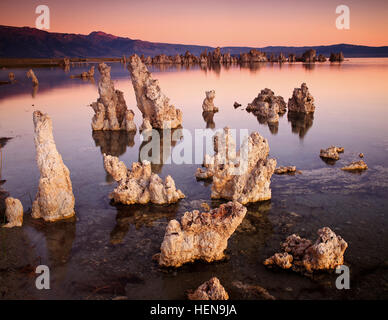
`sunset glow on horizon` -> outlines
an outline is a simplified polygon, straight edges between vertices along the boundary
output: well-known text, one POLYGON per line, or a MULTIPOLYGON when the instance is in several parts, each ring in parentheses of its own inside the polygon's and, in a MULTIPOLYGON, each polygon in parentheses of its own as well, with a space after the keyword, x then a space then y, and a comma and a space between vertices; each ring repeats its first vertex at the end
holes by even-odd
POLYGON ((56 1, 2 0, 0 4, 0 25, 35 27, 36 7, 41 4, 47 5, 50 9, 50 32, 88 34, 93 31, 101 31, 118 36, 155 42, 218 46, 251 46, 255 47, 274 46, 301 46, 328 45, 342 43, 376 46, 388 46, 388 2, 383 0, 357 1, 330 0, 322 2, 301 0, 293 1, 281 1, 277 0, 265 1, 243 0, 210 1, 198 0, 190 3, 176 0, 162 1, 134 1, 130 0, 102 1, 98 0, 90 1, 56 1), (337 30, 335 23, 338 14, 335 12, 337 5, 346 4, 350 9, 350 30, 337 30))

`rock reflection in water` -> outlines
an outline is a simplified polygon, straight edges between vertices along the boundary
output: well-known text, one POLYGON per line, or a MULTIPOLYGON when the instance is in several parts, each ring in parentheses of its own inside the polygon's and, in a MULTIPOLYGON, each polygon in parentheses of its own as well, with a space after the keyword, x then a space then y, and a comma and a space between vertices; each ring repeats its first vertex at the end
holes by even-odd
POLYGON ((307 113, 309 114, 295 112, 291 112, 289 111, 287 116, 288 120, 291 124, 292 132, 298 134, 301 139, 303 139, 307 133, 310 128, 312 127, 314 118, 314 113, 307 113))
MULTIPOLYGON (((279 127, 279 122, 270 122, 266 121, 269 119, 267 117, 263 117, 259 115, 256 116, 256 117, 259 123, 264 125, 268 125, 269 131, 270 129, 271 134, 275 135, 278 133, 279 127)), ((280 119, 283 115, 284 114, 279 114, 280 119)))
MULTIPOLYGON (((101 154, 105 154, 118 157, 126 152, 127 147, 133 147, 135 143, 134 140, 136 133, 131 131, 129 132, 121 130, 119 131, 105 131, 99 130, 101 131, 93 131, 92 136, 95 142, 95 146, 100 147, 101 154)), ((106 182, 113 182, 114 180, 110 174, 106 172, 106 182)))
POLYGON ((175 145, 179 141, 183 138, 182 127, 171 129, 154 129, 149 133, 143 131, 144 139, 139 148, 139 154, 138 161, 142 163, 142 154, 146 153, 150 160, 151 164, 152 172, 156 173, 160 173, 164 165, 168 160, 171 155, 172 150, 175 145), (153 142, 157 142, 159 139, 159 148, 154 149, 150 146, 154 146, 153 142), (159 153, 159 158, 157 155, 153 155, 153 152, 159 153), (171 138, 176 137, 179 139, 177 140, 171 138))
POLYGON ((213 112, 205 111, 201 113, 204 120, 206 123, 206 128, 210 129, 214 129, 215 128, 214 115, 215 113, 213 112))
POLYGON ((116 219, 116 225, 112 231, 110 237, 110 242, 113 244, 117 244, 121 243, 128 232, 131 224, 137 229, 144 227, 153 227, 157 221, 163 219, 167 222, 175 218, 178 211, 179 205, 178 203, 174 204, 160 206, 156 205, 134 205, 128 206, 120 205, 116 205, 117 212, 116 219))

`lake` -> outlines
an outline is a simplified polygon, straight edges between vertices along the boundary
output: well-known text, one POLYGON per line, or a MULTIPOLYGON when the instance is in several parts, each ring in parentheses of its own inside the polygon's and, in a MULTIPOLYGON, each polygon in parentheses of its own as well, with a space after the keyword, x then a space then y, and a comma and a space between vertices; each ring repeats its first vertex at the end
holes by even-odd
MULTIPOLYGON (((69 75, 88 70, 91 64, 73 66, 69 72, 56 68, 34 68, 40 83, 36 91, 25 75, 27 69, 0 69, 0 80, 8 80, 8 72, 14 71, 17 83, 0 86, 0 137, 12 137, 1 149, 1 178, 7 181, 0 187, 14 197, 20 199, 26 213, 30 208, 38 188, 39 172, 36 164, 33 137, 32 111, 37 110, 48 113, 52 119, 57 148, 70 171, 76 203, 76 221, 49 224, 33 219, 25 213, 23 228, 0 229, 0 299, 109 299, 124 295, 131 299, 184 299, 186 290, 194 289, 214 275, 218 277, 232 299, 259 299, 259 295, 243 291, 235 286, 235 281, 266 288, 276 299, 376 299, 387 298, 388 274, 388 237, 386 233, 388 201, 388 59, 348 59, 341 64, 317 63, 313 65, 266 63, 244 67, 238 65, 205 70, 197 66, 153 66, 149 68, 172 104, 183 111, 183 127, 193 133, 195 129, 216 129, 225 127, 257 131, 269 141, 271 157, 276 158, 279 165, 294 165, 303 173, 294 175, 273 175, 271 184, 272 200, 248 205, 248 211, 244 221, 229 240, 226 261, 209 264, 198 262, 186 265, 176 270, 160 268, 151 258, 159 250, 167 224, 172 219, 179 218, 188 210, 200 209, 204 201, 213 208, 225 201, 211 201, 211 183, 196 180, 194 175, 198 164, 155 164, 152 169, 162 177, 170 174, 187 197, 176 204, 167 206, 145 205, 126 206, 112 205, 107 197, 117 184, 104 170, 102 152, 117 156, 128 165, 139 160, 140 134, 131 135, 121 132, 91 132, 93 110, 89 105, 98 98, 97 86, 99 75, 96 67, 95 82, 71 79, 69 75), (336 273, 318 273, 310 277, 289 271, 264 268, 263 261, 280 249, 280 243, 289 235, 295 233, 315 241, 317 230, 325 225, 346 240, 349 246, 345 253, 345 263, 350 269, 350 290, 338 290, 335 285, 336 273), (269 88, 288 101, 295 87, 299 87, 304 81, 315 99, 316 110, 314 115, 296 119, 282 115, 278 126, 268 126, 243 109, 265 88, 269 88), (49 265, 51 273, 51 290, 36 290, 35 285, 35 267, 41 264, 49 265), (212 118, 202 116, 202 104, 206 90, 216 90, 215 105, 221 110, 212 118), (319 151, 332 145, 341 146, 346 150, 335 164, 328 164, 319 158, 319 151), (357 159, 361 151, 369 169, 361 173, 343 172, 340 168, 357 159), (234 101, 243 105, 239 108, 233 108, 234 101)), ((111 63, 115 88, 123 91, 128 107, 135 112, 135 123, 139 127, 142 121, 127 68, 121 63, 111 63)))

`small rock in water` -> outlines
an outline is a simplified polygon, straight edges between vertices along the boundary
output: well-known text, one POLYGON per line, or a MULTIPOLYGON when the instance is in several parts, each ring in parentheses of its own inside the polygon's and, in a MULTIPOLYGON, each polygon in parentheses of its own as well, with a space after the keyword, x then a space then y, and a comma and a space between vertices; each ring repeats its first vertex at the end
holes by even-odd
POLYGON ((296 166, 283 166, 276 168, 274 172, 276 174, 287 174, 285 173, 289 174, 297 172, 296 171, 296 166))
POLYGON ((347 171, 360 171, 367 170, 368 168, 367 164, 362 160, 358 161, 356 161, 346 166, 341 168, 342 170, 347 171))
POLYGON ((193 293, 189 293, 188 296, 189 300, 228 300, 229 298, 228 294, 224 288, 221 284, 218 278, 217 279, 215 276, 198 287, 193 293))
POLYGON ((359 156, 360 158, 364 158, 364 154, 362 153, 360 153, 359 156))
POLYGON ((344 148, 342 147, 338 147, 332 146, 326 149, 321 149, 320 152, 320 157, 324 159, 337 160, 339 160, 339 153, 343 153, 344 152, 344 148))
POLYGON ((318 230, 318 237, 314 244, 313 244, 311 240, 305 239, 295 234, 290 235, 282 245, 284 252, 275 254, 264 261, 264 265, 270 266, 272 265, 276 265, 284 269, 292 268, 292 270, 302 272, 307 271, 307 274, 319 270, 330 270, 334 269, 338 266, 343 264, 344 258, 343 259, 344 253, 348 245, 341 237, 336 235, 330 228, 325 227, 318 230))
POLYGON ((233 106, 235 107, 233 108, 237 108, 241 106, 241 104, 237 102, 234 102, 233 106))

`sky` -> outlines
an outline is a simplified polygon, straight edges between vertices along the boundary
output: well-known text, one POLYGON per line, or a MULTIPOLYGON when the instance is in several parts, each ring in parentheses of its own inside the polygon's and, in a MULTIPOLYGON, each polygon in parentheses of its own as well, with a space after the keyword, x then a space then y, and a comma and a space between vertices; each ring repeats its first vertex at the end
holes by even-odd
POLYGON ((325 45, 343 43, 378 46, 388 45, 388 0, 355 0, 351 1, 341 0, 282 0, 222 0, 197 0, 193 1, 181 0, 69 0, 0 0, 0 25, 35 27, 35 21, 39 14, 34 13, 37 5, 48 5, 50 13, 50 32, 88 34, 93 31, 101 31, 118 36, 157 42, 219 46, 251 46, 258 47, 282 45, 286 46, 325 45), (347 5, 350 10, 350 30, 340 30, 336 28, 336 20, 339 15, 335 12, 338 5, 347 5))

